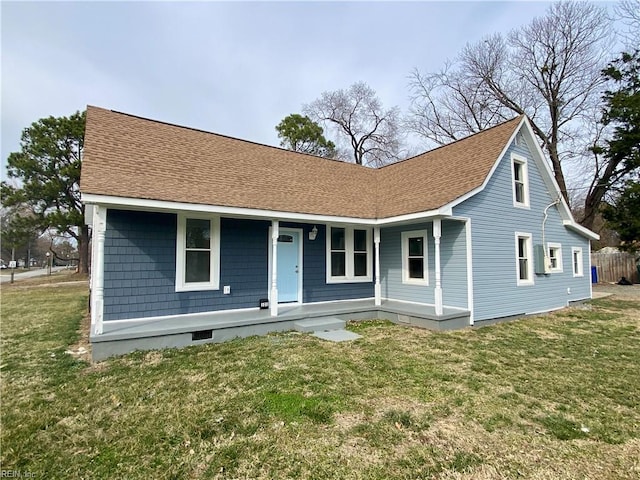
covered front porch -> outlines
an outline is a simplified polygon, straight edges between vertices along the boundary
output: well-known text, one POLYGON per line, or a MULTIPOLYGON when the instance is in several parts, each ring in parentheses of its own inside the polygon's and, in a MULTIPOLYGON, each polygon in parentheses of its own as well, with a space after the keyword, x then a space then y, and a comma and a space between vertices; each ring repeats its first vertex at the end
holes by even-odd
POLYGON ((444 306, 442 313, 438 314, 433 306, 390 300, 381 300, 380 305, 376 305, 375 299, 361 299, 298 305, 280 305, 277 317, 272 317, 270 310, 251 309, 243 310, 210 312, 132 320, 104 322, 102 334, 91 336, 93 359, 97 361, 116 355, 120 355, 134 351, 175 347, 221 342, 233 339, 298 329, 296 323, 302 320, 336 318, 343 320, 385 319, 397 323, 438 330, 445 330, 463 328, 469 325, 469 310, 444 306))

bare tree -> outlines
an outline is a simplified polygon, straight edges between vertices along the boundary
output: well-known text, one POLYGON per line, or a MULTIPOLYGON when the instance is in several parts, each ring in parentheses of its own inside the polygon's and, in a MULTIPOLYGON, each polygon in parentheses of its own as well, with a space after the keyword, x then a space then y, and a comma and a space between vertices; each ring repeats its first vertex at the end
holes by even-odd
POLYGON ((422 74, 415 70, 411 76, 410 85, 413 101, 409 117, 409 126, 413 131, 438 144, 443 144, 494 125, 515 115, 527 114, 544 150, 548 153, 556 179, 565 198, 569 200, 562 163, 571 153, 563 150, 564 142, 576 142, 583 117, 599 105, 600 90, 603 83, 601 72, 608 60, 607 44, 609 21, 604 9, 593 4, 577 2, 552 3, 545 16, 534 19, 530 24, 512 31, 506 36, 494 34, 475 44, 468 44, 454 62, 438 74, 422 74))
POLYGON ((624 41, 627 43, 630 49, 636 48, 640 43, 640 0, 621 0, 615 7, 615 12, 627 29, 626 31, 619 32, 624 41))
POLYGON ((378 167, 392 162, 398 159, 401 146, 400 133, 400 116, 398 107, 384 109, 380 100, 373 89, 363 82, 356 82, 346 90, 342 89, 334 91, 323 92, 320 98, 303 106, 304 113, 314 120, 325 124, 333 128, 344 143, 349 145, 352 157, 356 164, 378 167))

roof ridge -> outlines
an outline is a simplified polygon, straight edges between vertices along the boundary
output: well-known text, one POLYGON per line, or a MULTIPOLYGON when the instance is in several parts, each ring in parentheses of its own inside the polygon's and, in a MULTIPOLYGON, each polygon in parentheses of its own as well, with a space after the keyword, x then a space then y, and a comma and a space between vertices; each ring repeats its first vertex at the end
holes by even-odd
POLYGON ((105 108, 88 105, 88 107, 102 110, 136 119, 177 128, 215 136, 231 140, 250 144, 258 146, 277 150, 298 155, 326 161, 338 162, 343 164, 350 165, 360 168, 370 170, 372 168, 338 159, 333 159, 319 156, 308 153, 291 150, 281 147, 266 144, 254 141, 214 132, 194 127, 186 126, 133 114, 105 108))

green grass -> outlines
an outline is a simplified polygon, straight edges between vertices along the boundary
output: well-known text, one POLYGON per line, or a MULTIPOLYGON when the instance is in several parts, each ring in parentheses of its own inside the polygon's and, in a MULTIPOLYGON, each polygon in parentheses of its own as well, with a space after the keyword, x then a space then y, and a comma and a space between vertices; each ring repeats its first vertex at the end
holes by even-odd
POLYGON ((593 302, 588 308, 567 309, 550 315, 476 329, 438 333, 373 320, 348 325, 364 337, 356 342, 332 343, 299 333, 286 333, 176 350, 139 352, 93 365, 64 352, 80 338, 78 332, 87 304, 86 286, 75 284, 52 286, 35 283, 3 286, 0 373, 2 377, 2 469, 33 473, 38 478, 307 478, 328 479, 445 478, 468 479, 509 478, 570 479, 587 478, 638 478, 640 471, 640 302, 617 301, 615 297, 593 302))

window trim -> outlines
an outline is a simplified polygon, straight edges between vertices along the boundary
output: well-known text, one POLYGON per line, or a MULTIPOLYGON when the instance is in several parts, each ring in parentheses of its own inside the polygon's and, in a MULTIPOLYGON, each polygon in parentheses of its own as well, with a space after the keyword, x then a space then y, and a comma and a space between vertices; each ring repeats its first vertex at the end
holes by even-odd
POLYGON ((547 253, 549 260, 549 269, 550 273, 563 273, 563 268, 562 247, 561 243, 551 242, 547 242, 547 253), (557 261, 558 265, 554 268, 551 263, 551 250, 553 249, 557 250, 557 261))
POLYGON ((401 232, 402 269, 402 283, 411 285, 428 286, 429 284, 429 278, 428 259, 429 255, 428 246, 428 230, 422 229, 423 230, 405 231, 401 232), (424 247, 423 254, 424 260, 423 267, 424 279, 409 278, 409 238, 416 238, 418 237, 422 237, 424 247))
POLYGON ((583 251, 582 247, 572 247, 572 252, 571 261, 572 267, 573 277, 584 277, 583 258, 583 251), (575 256, 576 252, 578 255, 578 271, 576 271, 576 267, 575 256))
POLYGON ((177 215, 176 260, 176 273, 175 292, 219 290, 220 278, 220 218, 205 215, 188 213, 181 213, 177 215), (187 219, 202 219, 210 221, 210 280, 207 282, 185 282, 186 250, 186 223, 187 219))
POLYGON ((364 226, 349 226, 337 224, 327 224, 325 237, 326 257, 326 284, 347 283, 367 283, 373 281, 372 229, 364 226), (331 276, 331 228, 341 228, 345 230, 345 276, 331 276), (355 265, 354 256, 354 230, 361 230, 366 231, 367 276, 354 276, 355 265))
POLYGON ((534 279, 534 267, 533 260, 534 262, 533 249, 533 238, 531 233, 523 232, 515 232, 515 257, 517 286, 530 286, 535 284, 534 279), (522 238, 526 239, 526 252, 527 256, 525 258, 528 260, 527 279, 520 279, 520 268, 519 245, 519 240, 522 238))
POLYGON ((511 154, 511 177, 513 201, 513 205, 518 208, 530 208, 529 186, 528 167, 528 163, 525 157, 515 154, 511 154), (515 165, 518 164, 522 166, 522 173, 523 177, 522 181, 523 187, 524 201, 522 202, 517 201, 516 190, 515 165))

